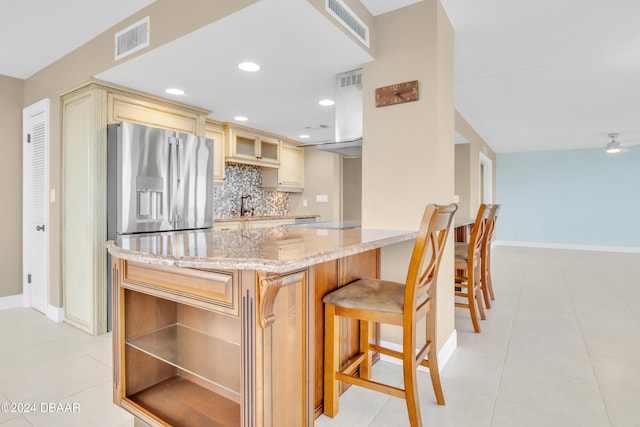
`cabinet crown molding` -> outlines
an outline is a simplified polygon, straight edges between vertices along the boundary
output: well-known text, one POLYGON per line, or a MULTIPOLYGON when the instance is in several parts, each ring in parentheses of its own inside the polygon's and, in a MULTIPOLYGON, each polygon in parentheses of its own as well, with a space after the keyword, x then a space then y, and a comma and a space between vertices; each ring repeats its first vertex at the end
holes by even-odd
POLYGON ((143 99, 159 105, 179 107, 196 115, 207 116, 213 112, 210 110, 201 108, 186 104, 173 100, 124 87, 108 82, 93 78, 90 78, 69 87, 59 92, 60 98, 66 98, 74 95, 80 92, 92 89, 97 89, 104 90, 110 93, 119 94, 143 99))

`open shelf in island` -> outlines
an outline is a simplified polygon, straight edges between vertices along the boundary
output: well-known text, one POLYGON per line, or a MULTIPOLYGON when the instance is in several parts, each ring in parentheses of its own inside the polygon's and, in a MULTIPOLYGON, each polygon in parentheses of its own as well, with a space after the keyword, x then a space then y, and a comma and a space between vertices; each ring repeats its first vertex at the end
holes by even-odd
POLYGON ((240 404, 225 398, 181 376, 177 375, 128 397, 132 401, 166 422, 173 426, 200 426, 223 427, 236 427, 240 425, 240 404))
POLYGON ((176 323, 162 328, 127 339, 126 344, 179 369, 183 370, 203 380, 224 388, 230 392, 239 396, 239 377, 230 366, 236 365, 240 357, 240 348, 239 344, 212 336, 190 327, 176 323), (197 348, 195 352, 185 352, 189 348, 197 348))

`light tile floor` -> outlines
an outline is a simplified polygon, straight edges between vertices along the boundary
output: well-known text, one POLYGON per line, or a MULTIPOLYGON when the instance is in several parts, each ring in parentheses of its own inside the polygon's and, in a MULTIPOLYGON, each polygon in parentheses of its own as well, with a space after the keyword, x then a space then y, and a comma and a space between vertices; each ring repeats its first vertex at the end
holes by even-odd
MULTIPOLYGON (((494 248, 493 274, 496 299, 480 334, 473 334, 467 310, 456 309, 458 347, 441 374, 447 406, 436 405, 428 374, 420 372, 422 416, 425 426, 493 426, 497 427, 558 426, 640 426, 640 254, 629 254, 505 247, 494 248)), ((31 309, 0 310, 0 402, 37 403, 37 413, 15 414, 0 411, 1 427, 52 426, 132 427, 134 423, 131 416, 111 403, 111 335, 91 337, 66 324, 55 324, 31 309), (77 404, 78 413, 41 412, 41 403, 77 404)), ((315 423, 316 427, 403 427, 409 425, 403 400, 352 386, 340 399, 340 413, 333 419, 322 416, 315 423)), ((382 381, 401 384, 401 373, 398 366, 380 361, 374 368, 374 375, 382 381)))

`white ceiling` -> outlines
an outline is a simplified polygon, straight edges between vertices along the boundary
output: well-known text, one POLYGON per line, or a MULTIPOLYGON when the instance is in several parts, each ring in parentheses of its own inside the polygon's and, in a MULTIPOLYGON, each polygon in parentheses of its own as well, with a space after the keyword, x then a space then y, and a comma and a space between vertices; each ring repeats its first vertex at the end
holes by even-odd
POLYGON ((619 131, 621 143, 640 143, 640 0, 537 0, 533 1, 473 0, 441 0, 456 30, 455 68, 456 72, 456 108, 495 151, 503 152, 604 147, 609 140, 605 134, 619 131))
MULTIPOLYGON (((470 0, 441 0, 456 30, 456 108, 496 152, 605 147, 608 132, 620 132, 620 142, 640 142, 640 125, 636 117, 640 109, 640 2, 632 0, 538 0, 534 1, 470 0)), ((123 64, 96 77, 160 95, 167 86, 183 86, 188 94, 179 100, 213 110, 212 118, 225 121, 240 113, 251 120, 245 124, 297 139, 299 133, 310 133, 315 140, 331 140, 334 130, 304 130, 306 126, 333 125, 333 108, 319 108, 317 99, 332 96, 334 74, 358 67, 372 58, 306 3, 298 0, 263 0, 257 4, 162 47, 123 64), (239 73, 235 66, 245 58, 260 62, 263 70, 254 74, 239 73)), ((0 28, 0 73, 24 79, 153 1, 147 0, 23 0, 2 2, 3 24, 0 28)), ((420 0, 361 0, 374 16, 420 0)))
POLYGON ((24 79, 66 55, 109 28, 156 0, 1 0, 0 5, 1 24, 0 29, 0 73, 12 77, 24 79))
POLYGON ((322 99, 335 97, 335 74, 352 70, 373 59, 361 48, 306 1, 292 0, 263 0, 199 30, 96 76, 97 78, 213 110, 211 118, 224 122, 233 122, 236 115, 250 119, 242 125, 271 132, 303 142, 315 142, 328 141, 334 138, 334 107, 322 107, 317 103, 322 99), (257 73, 247 73, 239 70, 237 66, 242 61, 254 61, 262 67, 257 73), (185 96, 168 96, 163 90, 169 87, 178 87, 186 91, 185 96), (311 135, 308 140, 299 139, 300 134, 311 135))

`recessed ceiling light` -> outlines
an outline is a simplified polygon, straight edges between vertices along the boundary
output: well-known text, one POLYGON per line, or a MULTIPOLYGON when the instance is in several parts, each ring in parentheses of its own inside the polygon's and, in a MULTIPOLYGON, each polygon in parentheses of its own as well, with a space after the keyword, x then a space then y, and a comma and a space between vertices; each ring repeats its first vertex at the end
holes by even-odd
POLYGON ((168 93, 174 95, 183 95, 185 94, 184 90, 183 90, 176 88, 169 88, 165 90, 168 93))
POLYGON ((247 117, 241 116, 236 116, 235 115, 234 120, 244 122, 242 121, 247 121, 248 119, 247 117))
POLYGON ((258 64, 251 62, 243 62, 239 64, 238 63, 238 68, 244 71, 249 72, 255 72, 259 70, 260 70, 260 66, 258 64))
POLYGON ((307 139, 310 138, 310 135, 304 134, 298 136, 303 139, 307 139))
POLYGON ((334 101, 329 99, 324 99, 317 102, 322 106, 330 106, 334 105, 334 101))

